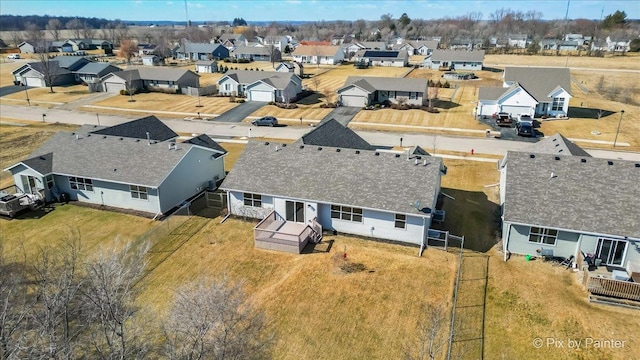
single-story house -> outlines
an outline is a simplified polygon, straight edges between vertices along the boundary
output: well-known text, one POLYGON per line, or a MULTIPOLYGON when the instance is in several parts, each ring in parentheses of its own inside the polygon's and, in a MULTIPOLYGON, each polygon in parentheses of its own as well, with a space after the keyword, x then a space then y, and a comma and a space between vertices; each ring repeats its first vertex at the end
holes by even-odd
POLYGON ((255 236, 256 246, 261 241, 279 244, 278 234, 289 235, 310 227, 348 234, 395 241, 420 246, 425 244, 440 190, 442 169, 442 159, 433 157, 413 157, 409 162, 404 155, 382 152, 311 145, 288 145, 253 141, 248 143, 243 153, 225 179, 220 188, 227 192, 229 214, 265 220, 272 224, 273 219, 280 222, 267 239, 256 227, 255 236))
POLYGON ((463 50, 434 50, 431 55, 426 57, 422 66, 435 70, 482 70, 485 53, 485 50, 475 50, 471 51, 463 50))
POLYGON ((261 61, 278 62, 282 60, 281 51, 276 48, 266 47, 251 47, 244 46, 240 47, 237 47, 233 50, 232 57, 238 59, 245 59, 253 61, 261 61))
POLYGON ((266 47, 268 47, 272 45, 281 52, 284 52, 287 45, 288 45, 289 41, 287 36, 281 35, 269 35, 264 37, 260 43, 264 45, 266 47))
POLYGON ((275 71, 280 72, 287 72, 296 73, 299 77, 303 77, 304 73, 304 68, 303 64, 295 62, 282 62, 276 66, 275 71))
POLYGON ((230 50, 237 46, 247 45, 248 41, 244 35, 240 34, 224 33, 218 38, 218 42, 230 50))
POLYGON ((76 52, 82 50, 97 50, 95 49, 105 50, 105 53, 111 53, 113 49, 113 45, 110 41, 101 39, 92 39, 88 38, 86 39, 67 39, 63 41, 54 43, 60 52, 76 52))
POLYGON ((49 80, 51 80, 53 86, 61 86, 74 84, 77 80, 75 72, 90 62, 88 59, 80 56, 59 56, 45 62, 39 61, 26 63, 12 72, 14 78, 14 82, 28 86, 39 87, 45 87, 49 86, 49 80))
POLYGON ((478 101, 476 109, 476 116, 491 116, 498 112, 506 112, 515 117, 520 114, 528 114, 537 118, 543 115, 554 117, 566 117, 568 113, 569 101, 571 97, 571 82, 569 68, 505 67, 503 87, 480 87, 478 94, 478 101))
POLYGON ((177 135, 156 118, 152 116, 108 128, 85 126, 74 132, 58 132, 26 159, 7 168, 13 175, 15 183, 22 193, 37 194, 47 201, 59 200, 64 192, 74 201, 138 211, 151 214, 164 214, 205 189, 211 183, 224 178, 225 172, 223 158, 227 152, 204 134, 183 142, 175 142, 177 135))
POLYGON ((142 57, 142 56, 155 54, 156 48, 157 50, 157 45, 153 44, 143 43, 139 43, 137 44, 138 48, 138 56, 142 57))
POLYGON ((35 46, 29 42, 23 41, 17 46, 22 54, 32 54, 36 52, 36 46, 35 46))
POLYGON ((608 35, 606 39, 607 51, 612 52, 626 52, 630 51, 630 44, 631 40, 628 38, 612 38, 608 35))
POLYGON ((286 72, 264 71, 235 70, 226 72, 223 77, 218 80, 218 85, 219 93, 223 95, 246 96, 249 101, 278 102, 290 102, 295 100, 297 96, 302 90, 302 82, 301 78, 293 73, 286 72))
POLYGON ((340 103, 344 106, 362 107, 386 101, 397 103, 402 98, 406 104, 413 105, 423 105, 427 99, 427 91, 428 83, 427 79, 406 78, 371 77, 349 76, 342 87, 336 90, 340 103))
POLYGON ((291 54, 294 61, 299 63, 322 64, 332 65, 339 64, 344 60, 344 53, 340 46, 322 45, 299 45, 291 54))
POLYGON ((139 68, 133 68, 108 74, 101 79, 105 92, 119 92, 127 89, 127 82, 130 81, 137 90, 144 89, 152 91, 155 90, 181 92, 183 88, 190 87, 199 87, 199 75, 190 70, 160 67, 146 68, 141 67, 139 68))
POLYGON ((405 50, 409 56, 418 55, 428 56, 436 49, 437 49, 440 41, 434 40, 417 41, 411 40, 413 41, 408 41, 397 44, 393 44, 391 50, 400 51, 405 50))
POLYGON ((154 54, 149 54, 151 55, 147 55, 141 56, 142 64, 146 66, 157 66, 162 64, 163 60, 158 56, 154 54))
POLYGON ((349 44, 343 44, 342 46, 344 50, 346 57, 350 58, 355 55, 358 51, 365 50, 387 50, 388 48, 387 44, 382 41, 355 41, 349 44))
POLYGON ((213 60, 200 60, 195 63, 195 72, 198 73, 214 73, 218 72, 218 68, 217 61, 213 60))
POLYGON ((404 51, 394 51, 372 50, 360 50, 355 55, 355 63, 363 63, 370 66, 404 67, 409 65, 408 64, 409 55, 404 51))
POLYGON ((177 58, 182 59, 200 60, 223 59, 229 57, 229 50, 221 44, 211 43, 194 43, 184 40, 182 45, 177 51, 177 58))
POLYGON ((527 34, 509 34, 507 38, 508 42, 507 42, 510 47, 515 48, 523 49, 527 47, 531 41, 527 34))
POLYGON ((640 174, 640 164, 636 161, 599 159, 586 156, 521 150, 523 151, 509 151, 500 164, 501 177, 500 188, 502 211, 502 242, 506 261, 510 254, 535 255, 543 250, 555 256, 580 258, 582 254, 593 254, 604 265, 615 267, 626 267, 631 262, 640 262, 640 229, 637 222, 640 217, 640 188, 637 181, 640 174))
POLYGON ((110 73, 115 72, 121 71, 121 69, 115 66, 108 63, 102 62, 91 62, 86 64, 81 68, 75 71, 76 79, 85 83, 92 83, 100 80, 104 76, 110 73))

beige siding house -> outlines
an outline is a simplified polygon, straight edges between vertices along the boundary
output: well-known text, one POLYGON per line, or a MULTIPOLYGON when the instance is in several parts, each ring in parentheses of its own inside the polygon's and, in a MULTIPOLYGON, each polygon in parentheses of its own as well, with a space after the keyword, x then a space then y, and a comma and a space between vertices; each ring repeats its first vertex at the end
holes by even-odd
POLYGON ((300 45, 293 51, 292 55, 295 62, 313 64, 322 64, 331 65, 340 64, 344 58, 344 53, 340 46, 314 45, 300 45))

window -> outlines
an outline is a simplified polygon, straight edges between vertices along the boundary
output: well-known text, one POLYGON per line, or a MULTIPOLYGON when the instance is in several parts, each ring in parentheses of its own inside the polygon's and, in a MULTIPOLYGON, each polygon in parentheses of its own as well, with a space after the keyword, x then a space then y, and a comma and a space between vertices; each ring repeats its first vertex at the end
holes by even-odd
POLYGON ((223 85, 225 86, 224 87, 225 91, 230 91, 231 89, 231 85, 227 83, 223 85))
POLYGON ((286 201, 286 220, 289 221, 304 223, 304 203, 295 201, 286 201))
POLYGON ((247 206, 258 207, 262 207, 262 201, 261 196, 260 194, 244 193, 244 205, 247 206))
POLYGON ((412 100, 418 99, 417 98, 417 93, 415 92, 410 92, 409 98, 412 100))
POLYGON ((539 227, 530 227, 529 242, 551 245, 556 245, 556 242, 558 231, 554 229, 543 228, 539 227))
POLYGON ((54 180, 53 175, 47 175, 45 179, 46 181, 46 185, 47 189, 52 189, 54 186, 54 180))
POLYGON ((362 222, 362 209, 336 205, 331 205, 331 218, 335 219, 339 219, 349 221, 358 222, 362 222))
POLYGON ((93 191, 93 189, 92 180, 90 179, 78 177, 70 177, 69 180, 70 184, 70 188, 74 190, 80 190, 93 191))
POLYGON ((406 229, 406 215, 402 214, 395 214, 395 228, 404 229, 406 229))
POLYGON ((552 109, 552 111, 563 111, 564 109, 564 98, 553 98, 552 109))
POLYGON ((131 197, 135 199, 147 200, 148 198, 148 188, 142 186, 130 185, 130 189, 131 197))
POLYGON ((389 97, 390 99, 394 99, 396 96, 396 92, 394 91, 390 91, 389 93, 389 97))

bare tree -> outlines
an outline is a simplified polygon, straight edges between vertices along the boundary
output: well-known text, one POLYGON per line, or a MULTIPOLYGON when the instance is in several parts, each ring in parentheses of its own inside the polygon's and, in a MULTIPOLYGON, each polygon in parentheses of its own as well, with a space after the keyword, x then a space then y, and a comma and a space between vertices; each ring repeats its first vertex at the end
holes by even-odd
POLYGON ((249 302, 238 284, 231 284, 227 278, 223 277, 220 281, 204 282, 187 285, 179 289, 168 319, 164 326, 165 340, 164 354, 170 359, 252 359, 265 358, 268 354, 271 342, 270 338, 265 331, 265 320, 263 312, 258 310, 249 302))
POLYGON ((317 93, 319 87, 321 83, 321 79, 318 77, 314 75, 311 79, 311 81, 314 86, 314 89, 317 93))
POLYGON ((27 39, 33 43, 39 42, 40 41, 44 39, 44 31, 43 31, 35 24, 31 23, 27 23, 26 25, 25 23, 26 35, 27 39))
POLYGON ((79 39, 81 36, 81 32, 83 28, 84 24, 83 23, 80 19, 76 18, 74 18, 65 24, 65 27, 69 30, 71 30, 73 35, 75 39, 79 39))
POLYGON ((138 310, 134 302, 138 291, 134 286, 143 273, 147 263, 145 256, 149 248, 147 244, 135 248, 131 243, 121 244, 116 239, 111 246, 100 248, 95 257, 86 267, 86 282, 82 289, 84 301, 83 307, 86 323, 90 325, 87 342, 87 352, 90 348, 95 356, 104 359, 135 359, 144 357, 148 349, 134 316, 138 310))
POLYGON ((54 40, 57 41, 60 39, 60 32, 63 28, 63 24, 60 20, 56 18, 53 18, 49 20, 47 26, 46 24, 46 29, 51 35, 54 40))
POLYGON ((23 35, 21 31, 11 31, 10 34, 11 40, 13 44, 13 45, 17 47, 24 39, 23 35))
POLYGON ((45 86, 48 86, 50 90, 50 93, 54 93, 53 86, 56 79, 60 76, 61 72, 58 62, 50 59, 48 53, 48 45, 45 40, 41 40, 36 43, 35 47, 37 48, 39 68, 38 71, 43 75, 43 79, 45 82, 45 86))
POLYGON ((434 110, 434 101, 437 99, 439 91, 439 87, 433 86, 429 86, 427 90, 428 100, 428 106, 430 110, 434 110))
POLYGON ((418 322, 416 328, 416 339, 413 339, 413 343, 405 348, 405 358, 408 360, 433 360, 443 358, 446 352, 446 346, 448 342, 448 330, 449 319, 445 308, 441 305, 426 305, 422 312, 423 316, 418 322))
POLYGON ((128 102, 134 102, 133 96, 137 90, 138 90, 136 85, 133 81, 133 70, 129 70, 128 73, 128 77, 125 83, 125 85, 126 91, 129 96, 129 98, 128 102))
POLYGON ((125 58, 128 64, 132 63, 131 62, 131 59, 138 53, 138 49, 137 45, 131 40, 127 39, 121 41, 120 44, 118 55, 123 58, 125 58))
POLYGON ((49 359, 66 358, 73 358, 77 340, 84 325, 79 320, 80 311, 78 290, 82 283, 81 276, 79 272, 81 252, 81 240, 79 231, 72 229, 62 245, 56 248, 42 248, 35 266, 34 265, 37 302, 30 313, 31 325, 34 336, 30 338, 29 351, 30 356, 49 359))
POLYGON ((0 359, 15 359, 19 358, 18 352, 25 342, 25 325, 27 317, 31 304, 27 298, 27 284, 25 270, 25 264, 7 261, 2 248, 2 244, 0 241, 0 359))
POLYGON ((90 39, 94 37, 95 33, 95 31, 87 22, 83 21, 82 24, 82 30, 81 28, 82 37, 86 39, 90 39))
POLYGON ((332 102, 333 98, 335 94, 331 89, 327 88, 325 88, 322 92, 325 101, 327 106, 329 106, 332 102))

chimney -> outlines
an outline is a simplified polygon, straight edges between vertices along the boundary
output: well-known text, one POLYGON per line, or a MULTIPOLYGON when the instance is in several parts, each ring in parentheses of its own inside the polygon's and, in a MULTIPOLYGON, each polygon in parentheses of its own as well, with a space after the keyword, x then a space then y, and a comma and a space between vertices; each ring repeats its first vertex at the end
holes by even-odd
POLYGON ((147 139, 148 141, 148 145, 151 145, 150 135, 149 132, 146 132, 147 139))
POLYGON ((78 140, 79 138, 79 134, 75 134, 75 139, 78 140))
POLYGON ((415 164, 416 166, 419 164, 419 160, 416 158, 414 162, 414 166, 415 164))
POLYGON ((427 166, 428 164, 427 159, 423 160, 423 166, 427 166))

